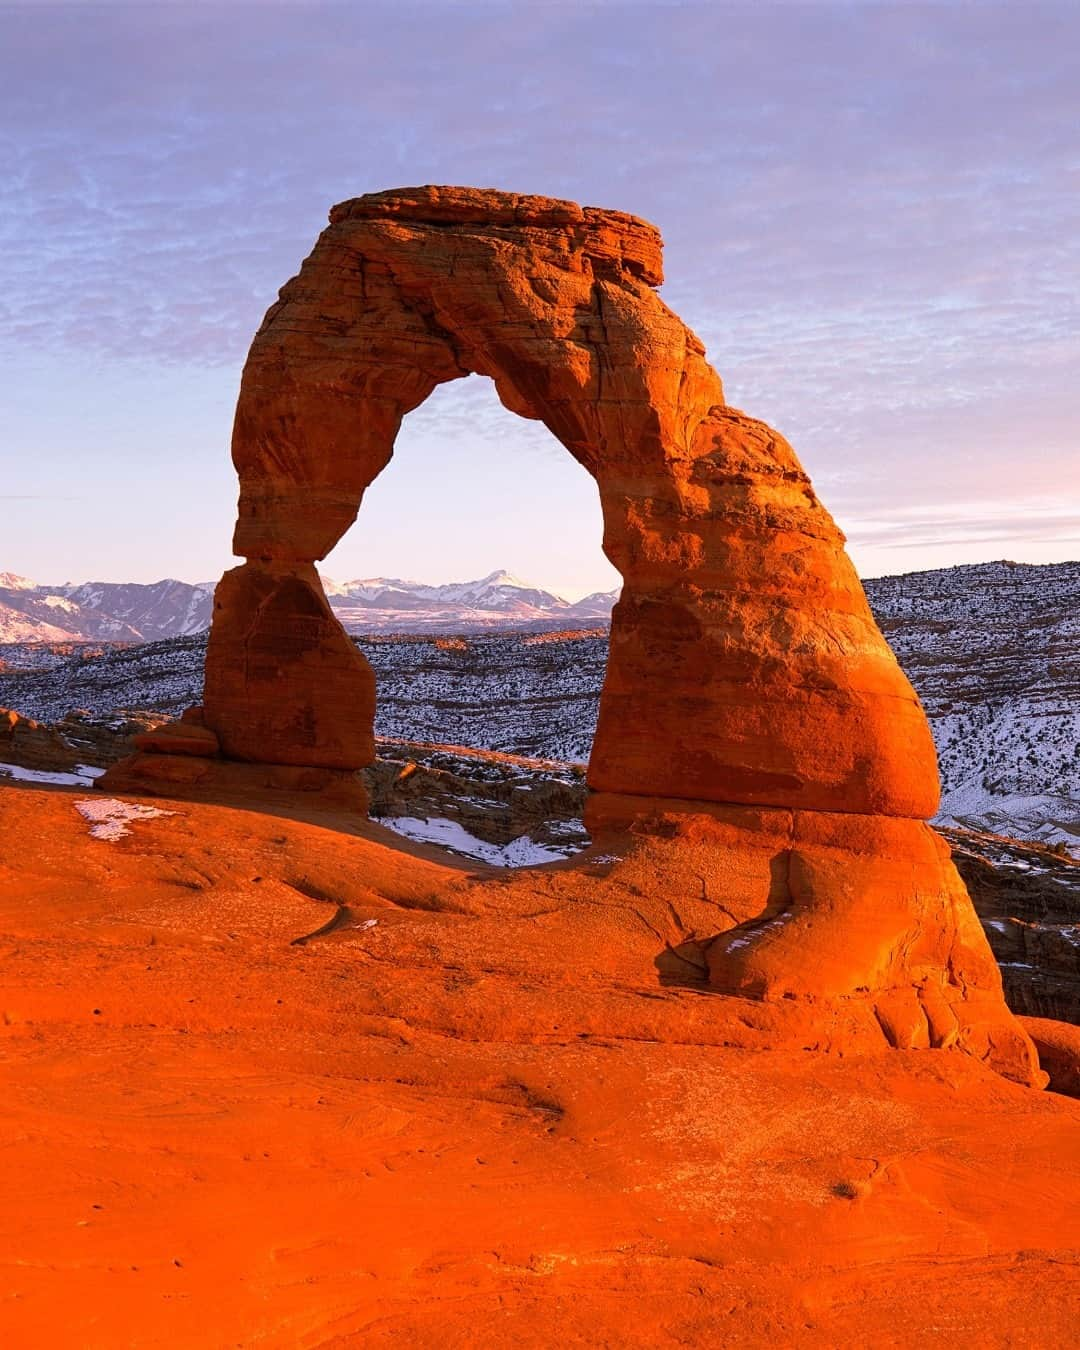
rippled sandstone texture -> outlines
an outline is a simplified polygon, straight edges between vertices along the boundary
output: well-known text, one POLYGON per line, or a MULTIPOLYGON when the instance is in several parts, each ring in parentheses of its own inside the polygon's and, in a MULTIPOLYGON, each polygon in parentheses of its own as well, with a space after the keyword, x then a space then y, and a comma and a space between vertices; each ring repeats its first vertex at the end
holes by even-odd
POLYGON ((729 407, 699 340, 659 298, 661 240, 654 227, 631 216, 554 200, 472 189, 424 187, 370 195, 337 205, 313 252, 268 312, 244 368, 232 446, 241 489, 233 550, 248 561, 225 575, 216 595, 205 682, 205 721, 228 758, 336 772, 372 762, 373 676, 328 609, 315 568, 355 519, 364 491, 389 461, 401 420, 440 384, 476 372, 490 377, 508 410, 541 420, 597 481, 604 514, 604 550, 623 576, 588 776, 595 837, 657 836, 669 853, 668 879, 679 873, 674 854, 698 856, 700 885, 715 897, 713 928, 688 935, 712 988, 761 999, 802 998, 852 1008, 891 1046, 960 1046, 1022 1082, 1042 1082, 1030 1041, 1005 1008, 997 969, 945 848, 924 823, 938 805, 937 761, 924 712, 875 623, 838 531, 788 444, 768 427, 729 407))
MULTIPOLYGON (((275 1350, 610 1348, 1058 1347, 1074 1344, 1080 1285, 1080 1103, 1006 1082, 973 1056, 922 1050, 888 1054, 866 1004, 709 995, 657 974, 657 956, 717 922, 715 879, 703 891, 696 842, 636 835, 617 862, 597 849, 572 864, 501 873, 398 838, 352 812, 303 821, 300 809, 157 799, 162 811, 113 842, 93 838, 79 809, 87 792, 0 787, 0 1084, 4 1095, 1 1343, 7 1347, 271 1347, 275 1350)), ((1067 1027, 1036 1027, 1068 1074, 1067 1027)))

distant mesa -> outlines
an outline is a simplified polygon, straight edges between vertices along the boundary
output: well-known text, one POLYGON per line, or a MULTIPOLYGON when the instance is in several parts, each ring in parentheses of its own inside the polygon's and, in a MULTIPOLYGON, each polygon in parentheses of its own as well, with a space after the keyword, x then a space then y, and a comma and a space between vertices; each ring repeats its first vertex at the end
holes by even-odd
POLYGON ((348 781, 374 758, 375 678, 331 608, 315 568, 355 520, 365 491, 389 462, 401 421, 440 384, 473 373, 489 376, 508 410, 541 421, 596 481, 604 515, 604 551, 623 578, 588 774, 590 831, 630 867, 647 854, 670 902, 710 914, 711 932, 690 932, 678 957, 658 950, 658 969, 691 969, 714 990, 771 1004, 777 1045, 961 1049, 1023 1083, 1044 1083, 1030 1038, 1006 1009, 997 968, 946 846, 925 823, 939 802, 936 754, 922 707, 877 626, 837 529, 787 442, 768 426, 729 406, 700 341, 659 298, 662 241, 655 227, 630 215, 552 199, 468 188, 427 186, 373 194, 339 204, 297 277, 285 284, 255 337, 243 373, 231 448, 241 487, 233 549, 246 562, 224 575, 215 594, 200 723, 216 736, 222 755, 204 760, 148 750, 107 785, 242 771, 289 788, 348 781))

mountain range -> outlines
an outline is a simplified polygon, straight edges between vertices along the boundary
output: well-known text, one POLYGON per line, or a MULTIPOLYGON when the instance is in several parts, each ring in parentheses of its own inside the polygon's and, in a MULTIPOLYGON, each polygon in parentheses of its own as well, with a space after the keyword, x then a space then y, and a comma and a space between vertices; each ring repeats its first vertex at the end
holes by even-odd
MULTIPOLYGON (((499 569, 478 580, 435 585, 394 578, 369 578, 340 583, 322 578, 329 602, 347 631, 354 634, 389 632, 463 632, 503 628, 575 628, 607 623, 619 591, 593 593, 574 603, 499 569)), ((149 584, 94 582, 46 586, 9 572, 0 573, 0 643, 63 642, 147 642, 192 635, 209 628, 215 582, 189 583, 168 579, 149 584)))

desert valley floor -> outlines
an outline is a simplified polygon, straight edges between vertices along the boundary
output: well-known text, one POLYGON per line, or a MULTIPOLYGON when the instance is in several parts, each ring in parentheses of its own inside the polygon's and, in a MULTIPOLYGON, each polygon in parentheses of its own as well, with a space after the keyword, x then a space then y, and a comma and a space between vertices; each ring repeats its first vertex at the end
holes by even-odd
POLYGON ((648 847, 508 873, 448 857, 354 818, 311 817, 278 801, 232 805, 155 798, 148 816, 102 830, 84 789, 8 787, 0 793, 5 1196, 3 1325, 5 1346, 701 1345, 1058 1346, 1074 1343, 1079 1295, 1080 1102, 1014 1085, 961 1053, 928 1050, 845 1056, 814 1040, 786 1051, 762 1050, 783 1010, 669 982, 656 960, 684 929, 709 920, 691 893, 673 916, 648 847))

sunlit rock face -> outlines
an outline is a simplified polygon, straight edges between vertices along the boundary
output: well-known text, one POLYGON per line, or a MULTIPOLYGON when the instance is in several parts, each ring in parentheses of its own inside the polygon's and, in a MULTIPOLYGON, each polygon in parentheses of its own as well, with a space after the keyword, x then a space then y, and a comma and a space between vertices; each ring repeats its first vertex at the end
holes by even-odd
MULTIPOLYGON (((661 240, 653 226, 622 213, 493 191, 429 187, 368 195, 332 208, 329 227, 263 322, 245 366, 232 448, 241 488, 234 549, 269 577, 325 557, 356 518, 364 491, 389 461, 401 420, 439 384, 474 372, 490 376, 508 409, 543 422, 597 480, 605 518, 604 550, 624 578, 589 777, 594 789, 693 799, 927 817, 937 803, 936 761, 922 709, 876 626, 838 531, 785 440, 728 406, 699 340, 660 300, 661 240)), ((342 765, 341 747, 322 745, 305 724, 270 726, 259 705, 300 695, 321 727, 320 697, 336 704, 340 691, 294 684, 307 659, 281 634, 276 680, 253 677, 240 689, 221 672, 237 616, 228 597, 217 605, 208 665, 207 718, 231 754, 264 760, 342 765), (253 747, 244 724, 259 718, 265 731, 253 747)), ((370 742, 356 738, 353 768, 371 760, 370 742)), ((358 713, 369 716, 364 678, 356 672, 358 713)), ((234 574, 231 596, 247 585, 234 574)))
POLYGON ((1042 1082, 1030 1041, 1006 1009, 995 964, 947 851, 922 822, 937 810, 937 758, 922 708, 876 625, 837 528, 787 443, 770 428, 729 407, 700 341, 660 299, 661 237, 650 224, 618 212, 487 190, 428 187, 374 194, 336 205, 316 247, 264 318, 244 370, 232 445, 241 488, 233 550, 248 561, 219 586, 207 658, 204 720, 231 758, 347 771, 372 762, 373 679, 326 604, 315 568, 355 520, 366 488, 389 462, 401 420, 440 384, 473 373, 489 376, 508 410, 541 421, 596 480, 605 517, 604 550, 625 581, 612 621, 610 655, 588 775, 592 834, 621 855, 656 844, 665 858, 653 875, 677 910, 691 891, 711 920, 687 935, 685 959, 699 980, 727 994, 814 1009, 815 1031, 788 1018, 796 1044, 959 1047, 1023 1082, 1042 1082))

